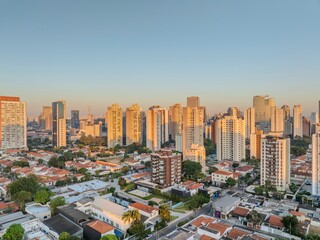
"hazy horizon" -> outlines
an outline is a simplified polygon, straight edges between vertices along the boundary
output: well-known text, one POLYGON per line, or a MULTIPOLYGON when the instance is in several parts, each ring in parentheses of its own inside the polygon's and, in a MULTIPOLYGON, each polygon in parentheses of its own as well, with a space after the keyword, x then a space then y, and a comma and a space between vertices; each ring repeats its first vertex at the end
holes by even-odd
POLYGON ((228 107, 236 106, 243 110, 252 105, 252 96, 268 94, 275 98, 277 106, 302 104, 304 115, 309 116, 311 112, 318 111, 320 80, 320 2, 316 0, 306 1, 275 0, 265 1, 246 0, 241 2, 233 1, 206 1, 196 2, 187 0, 179 1, 98 1, 70 0, 44 1, 38 0, 28 1, 6 0, 0 2, 0 80, 2 84, 0 95, 18 96, 28 104, 28 116, 36 117, 42 112, 42 107, 60 99, 66 100, 68 115, 72 109, 79 109, 82 116, 87 114, 89 106, 94 115, 103 115, 107 107, 116 102, 124 109, 134 103, 140 104, 144 110, 153 105, 167 107, 176 103, 186 104, 186 96, 198 95, 202 105, 206 106, 209 114, 224 112, 228 107))

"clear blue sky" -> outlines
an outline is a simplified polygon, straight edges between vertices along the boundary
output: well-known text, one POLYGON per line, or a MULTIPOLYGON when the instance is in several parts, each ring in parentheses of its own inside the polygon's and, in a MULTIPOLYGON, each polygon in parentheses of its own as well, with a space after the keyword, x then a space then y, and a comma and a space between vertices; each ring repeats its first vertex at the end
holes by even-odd
POLYGON ((277 105, 288 104, 303 104, 305 114, 317 110, 317 102, 320 96, 320 0, 267 0, 263 1, 251 0, 210 0, 206 1, 170 0, 155 1, 151 0, 123 1, 53 0, 30 0, 26 1, 10 0, 0 0, 0 95, 13 95, 20 96, 28 103, 28 114, 34 116, 40 113, 41 106, 51 104, 53 100, 63 99, 67 101, 68 110, 79 109, 85 115, 89 105, 95 114, 103 114, 107 106, 117 101, 124 108, 135 102, 140 103, 144 109, 157 103, 165 107, 178 102, 185 104, 187 96, 198 95, 210 113, 222 112, 229 106, 237 106, 243 109, 252 105, 252 95, 267 93, 276 98, 277 105))

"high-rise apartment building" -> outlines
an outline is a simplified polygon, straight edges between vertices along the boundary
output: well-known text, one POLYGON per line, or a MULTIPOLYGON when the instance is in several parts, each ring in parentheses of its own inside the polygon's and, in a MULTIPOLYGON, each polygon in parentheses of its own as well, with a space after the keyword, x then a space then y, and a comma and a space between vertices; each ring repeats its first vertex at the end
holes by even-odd
POLYGON ((252 133, 253 134, 254 134, 256 129, 255 126, 255 110, 252 106, 252 108, 248 108, 244 113, 245 129, 245 135, 246 139, 249 139, 252 133))
POLYGON ((300 105, 295 105, 293 109, 293 137, 303 137, 303 133, 302 118, 302 106, 300 105))
POLYGON ((272 107, 271 108, 271 132, 279 132, 284 133, 284 112, 282 108, 272 107))
POLYGON ((319 131, 312 135, 312 195, 320 196, 320 131, 319 131))
POLYGON ((171 139, 176 140, 176 135, 182 135, 182 127, 183 121, 182 123, 183 115, 183 109, 181 104, 174 104, 174 105, 169 107, 169 135, 171 139))
POLYGON ((267 135, 261 139, 261 160, 260 158, 261 165, 261 171, 260 169, 261 179, 260 184, 265 186, 266 181, 270 181, 272 185, 276 187, 278 191, 285 191, 289 187, 290 181, 290 139, 284 137, 280 135, 267 135))
POLYGON ((142 125, 141 114, 142 110, 140 106, 137 104, 135 104, 130 107, 126 109, 126 145, 129 145, 133 143, 138 143, 142 144, 142 125))
POLYGON ((27 120, 26 115, 26 103, 21 101, 19 97, 0 96, 0 149, 21 149, 27 147, 27 133, 26 124, 27 120))
POLYGON ((52 109, 53 129, 53 146, 56 147, 62 147, 66 146, 66 103, 67 102, 63 101, 52 102, 52 109))
POLYGON ((284 105, 280 108, 283 110, 284 120, 284 134, 287 135, 291 135, 292 133, 292 122, 290 114, 290 107, 286 105, 284 105))
POLYGON ((275 103, 274 98, 270 98, 269 96, 254 96, 253 101, 253 106, 255 109, 255 120, 257 123, 264 122, 270 122, 271 117, 270 110, 271 112, 271 107, 275 107, 275 103))
POLYGON ((186 150, 191 149, 191 146, 195 144, 196 145, 200 146, 200 147, 204 145, 204 117, 205 119, 204 113, 205 115, 204 108, 199 107, 199 98, 197 97, 188 97, 187 102, 187 107, 183 107, 183 157, 185 160, 190 158, 189 157, 186 150))
POLYGON ((216 120, 215 125, 215 131, 217 143, 217 160, 225 160, 240 161, 245 158, 245 124, 243 119, 233 115, 233 116, 226 115, 216 120))
POLYGON ((192 97, 188 97, 187 100, 187 107, 199 107, 200 105, 200 101, 198 96, 190 96, 192 97))
POLYGON ((43 110, 40 117, 40 129, 43 130, 52 131, 52 106, 43 106, 43 110))
POLYGON ((172 151, 170 150, 161 150, 151 155, 151 182, 159 184, 165 187, 171 186, 175 184, 181 183, 182 159, 181 154, 176 153, 172 153, 172 151))
POLYGON ((183 150, 183 146, 182 141, 183 141, 182 136, 183 114, 183 109, 181 104, 176 104, 174 105, 169 107, 169 135, 171 139, 175 141, 176 150, 180 152, 184 151, 183 150))
POLYGON ((256 132, 251 134, 250 137, 250 157, 257 158, 255 159, 260 159, 261 157, 261 139, 263 135, 263 131, 258 129, 256 129, 256 132))
POLYGON ((310 137, 311 135, 312 130, 312 126, 311 122, 307 117, 303 116, 302 119, 303 137, 304 136, 310 137))
POLYGON ((108 147, 114 147, 117 145, 123 146, 123 112, 121 108, 117 103, 114 104, 107 108, 106 118, 107 128, 107 135, 108 147))
POLYGON ((165 142, 169 141, 168 119, 168 110, 159 106, 151 106, 147 112, 146 117, 146 136, 147 148, 151 149, 153 151, 157 151, 161 149, 161 144, 165 143, 165 142))
POLYGON ((80 128, 79 111, 79 110, 72 110, 71 113, 71 128, 78 129, 80 128))

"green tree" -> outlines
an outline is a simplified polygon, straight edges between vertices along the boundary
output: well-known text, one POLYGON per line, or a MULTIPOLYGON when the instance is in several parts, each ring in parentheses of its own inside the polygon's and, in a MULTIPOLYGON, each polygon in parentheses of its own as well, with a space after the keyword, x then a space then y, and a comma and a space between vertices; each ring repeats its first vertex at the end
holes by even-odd
POLYGON ((46 190, 41 190, 37 192, 36 192, 34 197, 34 201, 37 203, 45 204, 50 200, 50 196, 51 196, 50 192, 46 190))
POLYGON ((60 158, 61 156, 59 158, 53 157, 48 161, 48 166, 50 167, 54 167, 63 169, 65 168, 65 164, 63 160, 63 158, 60 158))
POLYGON ((16 203, 18 203, 21 209, 24 209, 25 205, 25 203, 30 202, 32 200, 32 196, 30 192, 24 191, 20 191, 22 192, 19 192, 13 195, 12 198, 16 203))
POLYGON ((129 222, 127 223, 138 222, 141 220, 141 215, 138 210, 134 209, 132 210, 126 211, 122 216, 122 221, 123 219, 124 223, 129 222))
POLYGON ((164 222, 169 222, 171 218, 170 210, 168 205, 161 205, 159 208, 159 214, 162 220, 166 221, 164 222))
POLYGON ((21 224, 12 224, 6 231, 2 238, 4 240, 22 240, 24 236, 24 230, 21 224))
POLYGON ((189 179, 192 179, 197 180, 199 178, 202 168, 201 164, 199 162, 189 161, 191 160, 187 160, 182 163, 182 171, 185 176, 189 179))
POLYGON ((204 139, 204 145, 206 153, 206 156, 211 155, 216 153, 216 147, 213 143, 211 139, 204 139))
POLYGON ((118 240, 118 239, 115 235, 111 234, 106 234, 108 235, 104 235, 104 236, 99 239, 101 240, 118 240))
POLYGON ((29 175, 28 177, 24 177, 20 178, 13 182, 8 185, 8 192, 10 196, 13 196, 17 193, 23 191, 30 192, 32 195, 33 196, 37 191, 41 189, 41 187, 35 175, 29 175))
POLYGON ((234 187, 237 183, 238 182, 234 179, 230 177, 226 180, 226 185, 229 187, 234 187))
POLYGON ((286 216, 282 218, 282 222, 284 226, 286 231, 291 234, 296 235, 298 234, 298 220, 296 216, 292 216, 288 215, 289 216, 286 216))
POLYGON ((259 195, 263 195, 264 193, 264 188, 261 186, 256 187, 254 188, 255 194, 259 195))
POLYGON ((65 199, 62 197, 56 197, 58 198, 51 199, 50 204, 52 215, 55 215, 57 210, 57 207, 65 205, 66 203, 65 199))
POLYGON ((67 232, 62 232, 59 236, 59 240, 69 240, 70 236, 71 235, 67 232))
POLYGON ((289 187, 290 191, 293 193, 295 193, 296 192, 298 188, 295 183, 291 183, 289 187))
POLYGON ((128 166, 124 166, 121 170, 121 171, 123 174, 127 174, 130 169, 128 166))
POLYGON ((213 173, 214 172, 218 171, 218 168, 214 167, 215 166, 210 166, 209 169, 209 174, 213 173))
POLYGON ((45 162, 44 161, 43 159, 39 159, 38 162, 39 165, 41 165, 45 162))
POLYGON ((148 233, 145 228, 145 227, 141 221, 137 221, 135 222, 134 222, 128 230, 129 233, 133 235, 135 235, 140 239, 144 239, 145 237, 148 233))
POLYGON ((232 167, 235 169, 239 167, 239 163, 236 163, 236 162, 232 164, 232 167))
POLYGON ((26 167, 30 167, 29 162, 25 161, 16 161, 13 163, 13 166, 23 167, 21 168, 26 167))

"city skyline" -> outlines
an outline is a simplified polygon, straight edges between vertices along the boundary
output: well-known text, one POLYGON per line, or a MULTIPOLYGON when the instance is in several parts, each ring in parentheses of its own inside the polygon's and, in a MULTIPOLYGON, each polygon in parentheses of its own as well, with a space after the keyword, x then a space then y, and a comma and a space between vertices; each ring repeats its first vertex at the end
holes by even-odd
POLYGON ((240 3, 206 1, 201 4, 195 4, 190 1, 161 3, 145 1, 138 3, 98 2, 91 4, 81 1, 61 1, 49 2, 35 1, 33 5, 27 2, 16 5, 14 1, 2 1, 0 5, 0 64, 2 68, 0 75, 3 89, 2 95, 19 96, 28 103, 28 116, 38 116, 43 106, 59 99, 65 100, 68 104, 68 110, 79 109, 83 114, 90 107, 94 115, 102 115, 108 106, 115 102, 125 107, 137 102, 144 110, 155 104, 166 107, 176 103, 184 103, 185 97, 195 95, 200 97, 210 114, 223 111, 228 107, 235 105, 243 110, 252 105, 251 96, 267 93, 275 98, 278 106, 286 104, 292 105, 303 104, 305 114, 316 111, 319 98, 317 90, 320 86, 319 54, 320 31, 318 27, 320 20, 320 4, 316 1, 271 1, 265 2, 247 1, 240 3))

